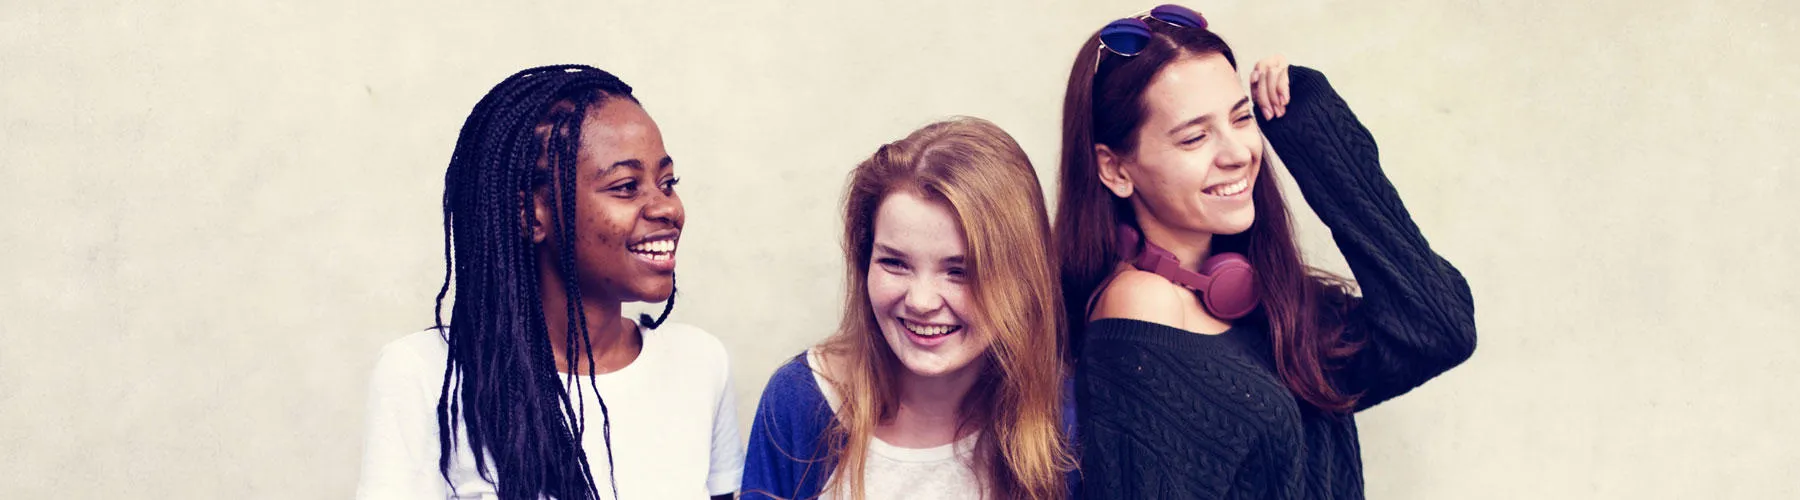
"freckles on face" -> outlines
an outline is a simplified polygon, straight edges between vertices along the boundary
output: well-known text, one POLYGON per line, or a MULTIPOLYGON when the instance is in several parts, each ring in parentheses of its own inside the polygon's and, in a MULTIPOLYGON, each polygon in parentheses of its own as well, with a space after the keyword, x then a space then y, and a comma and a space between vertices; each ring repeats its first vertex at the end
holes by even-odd
POLYGON ((974 309, 964 236, 958 220, 945 204, 905 191, 890 194, 877 209, 867 286, 872 309, 884 340, 903 366, 916 376, 935 377, 955 375, 974 369, 974 361, 985 353, 992 339, 976 326, 978 318, 974 309))
POLYGON ((1164 226, 1215 234, 1233 234, 1245 231, 1255 218, 1250 196, 1260 169, 1264 141, 1255 120, 1250 100, 1229 61, 1216 55, 1183 58, 1168 64, 1153 78, 1143 97, 1147 115, 1136 136, 1139 145, 1125 166, 1151 216, 1164 226))
MULTIPOLYGON (((596 216, 592 210, 582 212, 582 217, 577 226, 579 234, 587 238, 578 248, 592 251, 593 260, 611 260, 613 265, 619 265, 622 260, 617 258, 624 250, 623 240, 631 233, 634 224, 635 214, 625 217, 610 217, 596 216)), ((605 273, 598 276, 601 288, 614 289, 618 284, 618 276, 612 273, 605 273)), ((622 215, 628 211, 619 210, 622 215)))

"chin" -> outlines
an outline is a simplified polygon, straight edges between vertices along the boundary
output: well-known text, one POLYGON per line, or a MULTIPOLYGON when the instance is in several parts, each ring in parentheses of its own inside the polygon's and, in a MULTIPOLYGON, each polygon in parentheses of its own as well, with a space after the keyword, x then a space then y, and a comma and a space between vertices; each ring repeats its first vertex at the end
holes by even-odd
POLYGON ((669 299, 674 291, 674 283, 672 278, 667 277, 646 280, 629 287, 630 297, 623 297, 624 301, 631 302, 663 302, 669 299))
POLYGON ((1241 234, 1249 230, 1255 221, 1255 217, 1254 210, 1247 207, 1241 214, 1231 214, 1231 216, 1220 218, 1209 233, 1219 236, 1229 236, 1241 234))
POLYGON ((899 361, 903 368, 909 372, 919 377, 932 378, 941 377, 959 373, 975 363, 976 359, 958 360, 930 359, 909 359, 905 356, 901 356, 899 361))

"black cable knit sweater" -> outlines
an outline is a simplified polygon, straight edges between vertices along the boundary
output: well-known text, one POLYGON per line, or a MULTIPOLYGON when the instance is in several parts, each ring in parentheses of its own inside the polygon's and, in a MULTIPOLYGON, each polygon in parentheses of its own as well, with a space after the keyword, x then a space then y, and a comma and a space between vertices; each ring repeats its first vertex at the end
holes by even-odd
MULTIPOLYGON (((1362 499, 1364 494, 1357 430, 1352 414, 1324 412, 1296 398, 1277 377, 1270 336, 1256 321, 1240 321, 1222 335, 1202 335, 1159 324, 1125 319, 1104 319, 1088 324, 1076 374, 1083 499, 1362 499)), ((1364 341, 1361 350, 1330 377, 1339 391, 1361 395, 1357 411, 1407 392, 1470 357, 1475 344, 1472 296, 1466 282, 1454 267, 1430 248, 1379 167, 1376 143, 1319 71, 1293 65, 1290 69, 1291 102, 1284 117, 1262 123, 1263 130, 1299 185, 1306 201, 1329 228, 1362 290, 1362 298, 1347 316, 1346 338, 1364 341)))

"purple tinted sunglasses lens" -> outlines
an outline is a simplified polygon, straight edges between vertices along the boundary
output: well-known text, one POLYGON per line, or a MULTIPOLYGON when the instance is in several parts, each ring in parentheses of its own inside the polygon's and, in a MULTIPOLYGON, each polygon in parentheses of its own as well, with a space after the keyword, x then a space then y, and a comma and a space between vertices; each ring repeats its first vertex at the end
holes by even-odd
POLYGON ((1110 23, 1101 30, 1099 36, 1100 40, 1107 49, 1124 56, 1134 56, 1143 50, 1151 36, 1150 28, 1142 20, 1134 18, 1116 20, 1110 23))
POLYGON ((1153 8, 1150 12, 1150 17, 1179 26, 1191 28, 1207 28, 1207 23, 1202 15, 1183 6, 1171 4, 1165 4, 1153 8))

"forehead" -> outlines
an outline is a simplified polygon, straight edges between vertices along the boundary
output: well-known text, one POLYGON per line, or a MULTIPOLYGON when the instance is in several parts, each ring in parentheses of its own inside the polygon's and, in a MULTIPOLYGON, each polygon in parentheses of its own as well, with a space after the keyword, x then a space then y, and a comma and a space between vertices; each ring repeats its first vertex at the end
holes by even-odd
POLYGON ((655 165, 665 154, 660 131, 656 124, 640 105, 628 99, 614 97, 608 99, 599 106, 589 108, 582 125, 580 156, 608 163, 628 159, 639 159, 650 165, 655 165))
POLYGON ((958 220, 946 204, 937 201, 927 200, 910 191, 904 190, 889 194, 879 206, 874 222, 874 236, 877 243, 899 250, 917 258, 936 259, 963 255, 965 246, 963 233, 958 220))
MULTIPOLYGON (((1247 95, 1238 79, 1238 75, 1222 55, 1211 54, 1203 56, 1181 58, 1165 66, 1153 77, 1144 94, 1147 125, 1172 125, 1209 113, 1222 113, 1228 111, 1247 95)), ((1158 127, 1154 131, 1160 132, 1166 128, 1158 127)))

